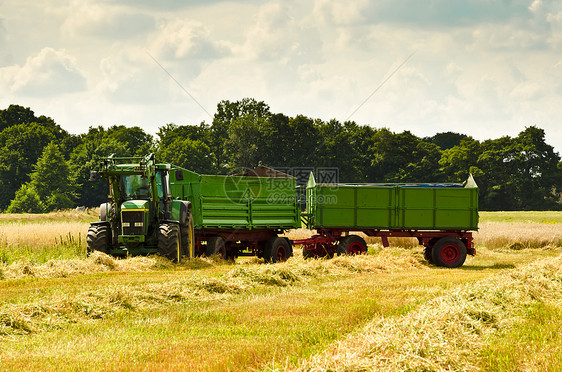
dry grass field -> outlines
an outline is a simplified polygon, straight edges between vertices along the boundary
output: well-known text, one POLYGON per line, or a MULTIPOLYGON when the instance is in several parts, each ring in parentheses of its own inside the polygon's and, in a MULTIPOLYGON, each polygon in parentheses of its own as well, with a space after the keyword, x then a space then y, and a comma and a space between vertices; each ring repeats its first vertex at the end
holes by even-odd
MULTIPOLYGON (((89 222, 97 218, 96 210, 82 213, 72 211, 38 215, 0 215, 0 364, 3 370, 103 370, 300 371, 438 371, 447 370, 466 371, 562 371, 562 212, 481 212, 480 231, 475 234, 478 254, 458 269, 437 268, 424 262, 422 250, 413 239, 392 239, 390 248, 383 248, 379 239, 368 239, 370 254, 353 257, 337 257, 331 260, 303 260, 300 249, 295 247, 295 256, 285 263, 270 265, 257 258, 241 258, 233 262, 202 258, 186 260, 177 265, 158 257, 137 257, 119 260, 99 253, 85 258, 85 237, 89 222)), ((288 235, 293 238, 309 236, 311 232, 299 229, 288 235)))

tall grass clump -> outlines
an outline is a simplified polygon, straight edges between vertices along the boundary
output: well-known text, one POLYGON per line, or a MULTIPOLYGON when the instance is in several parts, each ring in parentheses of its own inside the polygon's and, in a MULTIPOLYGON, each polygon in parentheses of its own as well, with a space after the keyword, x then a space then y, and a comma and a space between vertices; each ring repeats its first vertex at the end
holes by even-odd
POLYGON ((520 223, 522 222, 510 223, 502 223, 486 222, 480 224, 480 230, 474 234, 476 246, 484 246, 489 249, 509 249, 518 250, 522 249, 553 248, 562 247, 562 224, 520 223))
POLYGON ((542 260, 522 268, 497 275, 478 283, 463 286, 448 294, 434 299, 403 316, 385 318, 372 321, 362 330, 336 343, 323 353, 313 357, 301 365, 299 371, 403 371, 407 370, 430 371, 445 370, 466 371, 479 369, 478 350, 483 350, 489 338, 502 331, 509 329, 524 318, 528 309, 541 303, 559 304, 562 299, 562 257, 542 260))
POLYGON ((89 225, 81 222, 34 222, 32 223, 12 223, 0 224, 0 261, 7 263, 11 263, 23 259, 27 259, 33 262, 44 263, 52 259, 63 259, 85 257, 86 251, 86 233, 89 225))
POLYGON ((35 224, 39 223, 46 224, 56 222, 86 223, 87 224, 97 220, 99 216, 99 208, 86 208, 83 210, 77 210, 73 209, 53 211, 48 213, 38 214, 20 213, 22 214, 0 213, 0 225, 9 224, 35 224))

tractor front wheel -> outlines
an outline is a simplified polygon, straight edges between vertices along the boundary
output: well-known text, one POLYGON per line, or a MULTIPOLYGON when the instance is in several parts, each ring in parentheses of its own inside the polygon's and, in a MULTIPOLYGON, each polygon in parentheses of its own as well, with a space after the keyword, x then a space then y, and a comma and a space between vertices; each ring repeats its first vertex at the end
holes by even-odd
POLYGON ((158 250, 160 255, 165 257, 176 263, 180 263, 182 256, 180 231, 179 225, 175 224, 170 224, 166 223, 159 226, 158 241, 158 250))
POLYGON ((88 231, 87 236, 87 255, 89 256, 95 251, 99 251, 105 253, 109 253, 110 239, 111 234, 109 226, 105 224, 98 224, 94 225, 91 225, 88 231))

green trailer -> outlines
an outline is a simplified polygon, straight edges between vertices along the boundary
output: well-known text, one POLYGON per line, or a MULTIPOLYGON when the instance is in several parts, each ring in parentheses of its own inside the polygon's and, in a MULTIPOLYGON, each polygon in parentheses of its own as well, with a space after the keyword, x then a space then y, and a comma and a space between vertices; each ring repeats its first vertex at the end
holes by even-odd
POLYGON ((299 228, 301 223, 300 212, 295 193, 296 187, 295 178, 269 168, 260 167, 240 175, 201 175, 181 168, 170 174, 170 190, 173 197, 182 200, 190 200, 195 230, 195 249, 198 254, 214 255, 218 254, 226 258, 234 258, 240 255, 256 255, 272 262, 281 261, 292 255, 292 248, 290 240, 278 236, 285 230, 299 228))
POLYGON ((306 188, 306 213, 302 216, 308 228, 317 230, 319 234, 311 238, 297 241, 294 244, 303 244, 305 256, 328 256, 338 253, 360 253, 366 250, 365 240, 357 235, 350 235, 349 232, 362 232, 370 236, 382 237, 383 246, 388 246, 388 237, 414 237, 425 246, 425 257, 439 266, 457 267, 463 264, 467 254, 475 254, 472 242, 472 231, 478 229, 478 187, 471 177, 463 184, 317 184, 312 173, 306 188))

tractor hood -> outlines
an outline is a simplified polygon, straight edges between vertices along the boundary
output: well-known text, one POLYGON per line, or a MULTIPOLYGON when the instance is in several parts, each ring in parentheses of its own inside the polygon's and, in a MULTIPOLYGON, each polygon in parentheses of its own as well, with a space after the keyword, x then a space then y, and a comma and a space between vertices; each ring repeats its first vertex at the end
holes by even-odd
POLYGON ((123 203, 121 207, 122 210, 128 210, 132 209, 139 210, 147 210, 148 212, 149 206, 149 201, 147 200, 131 200, 123 202, 123 203))

